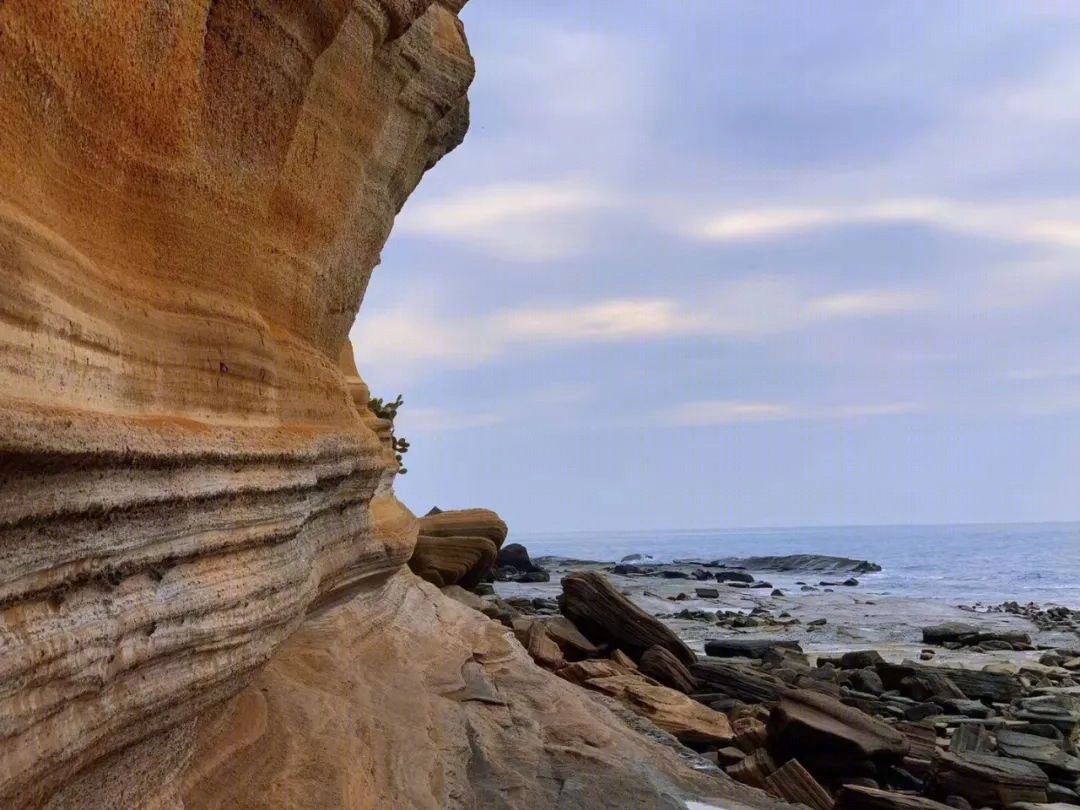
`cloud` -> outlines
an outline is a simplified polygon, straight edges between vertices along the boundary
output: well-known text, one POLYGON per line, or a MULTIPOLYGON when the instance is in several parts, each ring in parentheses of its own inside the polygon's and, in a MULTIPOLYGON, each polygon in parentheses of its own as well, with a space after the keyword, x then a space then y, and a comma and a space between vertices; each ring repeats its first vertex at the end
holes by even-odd
POLYGON ((418 408, 409 407, 402 410, 398 418, 401 432, 407 434, 413 434, 472 429, 494 426, 507 421, 508 414, 491 410, 477 411, 461 411, 436 407, 418 408))
POLYGON ((662 424, 684 427, 700 427, 744 423, 753 423, 783 421, 842 420, 903 415, 917 413, 922 410, 916 403, 906 402, 875 404, 818 406, 787 403, 730 401, 726 400, 707 400, 684 403, 663 411, 657 417, 662 424))
POLYGON ((699 222, 689 230, 689 234, 705 241, 727 242, 774 239, 826 229, 860 225, 919 224, 954 233, 1026 242, 1073 249, 1080 248, 1080 201, 1022 201, 992 205, 935 197, 912 197, 871 201, 862 203, 826 202, 784 207, 766 207, 722 212, 699 222))
POLYGON ((569 181, 523 182, 470 188, 454 194, 406 206, 395 225, 396 234, 424 237, 463 244, 503 260, 515 262, 539 262, 552 261, 578 252, 588 244, 589 217, 620 204, 616 196, 583 182, 569 181))
POLYGON ((793 282, 762 275, 703 291, 689 300, 673 297, 615 298, 583 303, 558 303, 521 306, 471 318, 450 319, 441 315, 439 303, 448 299, 431 293, 374 314, 362 313, 351 333, 360 370, 375 366, 391 368, 404 378, 427 368, 473 368, 496 361, 512 351, 561 348, 567 346, 703 338, 751 341, 838 321, 868 318, 896 317, 932 309, 937 304, 931 294, 920 290, 866 289, 815 295, 793 282))

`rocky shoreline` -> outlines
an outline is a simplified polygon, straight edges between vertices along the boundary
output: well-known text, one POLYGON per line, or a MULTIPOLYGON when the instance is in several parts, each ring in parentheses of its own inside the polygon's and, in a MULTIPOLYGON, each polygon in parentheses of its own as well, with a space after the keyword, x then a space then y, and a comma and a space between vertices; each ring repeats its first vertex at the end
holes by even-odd
POLYGON ((531 560, 520 546, 509 556, 498 556, 492 583, 479 583, 473 592, 448 587, 446 593, 509 627, 537 663, 565 679, 618 700, 738 782, 785 801, 815 809, 1080 806, 1080 611, 1032 605, 956 606, 874 592, 871 576, 881 568, 868 561, 806 555, 738 560, 682 560, 668 564, 639 559, 604 562, 548 557, 531 560))

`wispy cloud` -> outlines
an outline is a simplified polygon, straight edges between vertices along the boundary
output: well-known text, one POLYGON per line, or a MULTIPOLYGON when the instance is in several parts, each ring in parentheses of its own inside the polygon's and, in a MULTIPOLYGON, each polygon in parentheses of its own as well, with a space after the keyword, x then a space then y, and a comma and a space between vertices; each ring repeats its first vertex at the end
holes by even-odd
POLYGON ((585 344, 605 344, 709 337, 740 341, 751 341, 841 320, 897 317, 934 308, 934 297, 919 290, 877 289, 853 290, 814 295, 791 281, 764 276, 705 290, 691 300, 669 297, 603 299, 586 303, 540 304, 509 309, 474 318, 454 319, 440 315, 437 296, 427 296, 372 315, 362 315, 351 333, 360 367, 389 366, 406 376, 427 367, 475 367, 497 360, 514 349, 546 349, 585 344))
POLYGON ((1069 248, 1080 248, 1080 200, 1034 202, 1029 200, 990 205, 933 197, 872 200, 864 203, 828 202, 724 211, 702 220, 690 229, 690 233, 703 240, 720 242, 774 239, 825 229, 859 225, 890 224, 920 224, 950 232, 1069 248))
POLYGON ((752 402, 721 400, 706 400, 684 403, 663 411, 658 416, 658 422, 665 425, 685 427, 700 427, 744 423, 820 420, 844 420, 903 415, 917 413, 923 410, 915 403, 907 402, 847 405, 827 405, 823 406, 781 402, 752 402))
POLYGON ((470 188, 451 195, 406 206, 395 225, 397 234, 427 237, 468 246, 503 260, 515 262, 541 262, 555 260, 583 249, 588 242, 588 228, 584 218, 619 205, 618 197, 581 181, 556 182, 516 183, 470 188))

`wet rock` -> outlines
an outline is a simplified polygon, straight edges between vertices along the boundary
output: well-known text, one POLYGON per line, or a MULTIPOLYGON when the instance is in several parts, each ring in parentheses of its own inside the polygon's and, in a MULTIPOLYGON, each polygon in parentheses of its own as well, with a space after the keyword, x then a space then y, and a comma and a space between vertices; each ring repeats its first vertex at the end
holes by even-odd
POLYGON ((963 796, 975 805, 1003 808, 1018 802, 1045 802, 1049 779, 1044 772, 1034 764, 1022 760, 1008 759, 987 754, 970 754, 958 755, 951 752, 942 752, 935 758, 929 786, 931 796, 943 798, 953 795, 963 796))
POLYGON ((719 597, 719 591, 714 588, 696 588, 695 591, 697 597, 702 598, 714 599, 719 597))

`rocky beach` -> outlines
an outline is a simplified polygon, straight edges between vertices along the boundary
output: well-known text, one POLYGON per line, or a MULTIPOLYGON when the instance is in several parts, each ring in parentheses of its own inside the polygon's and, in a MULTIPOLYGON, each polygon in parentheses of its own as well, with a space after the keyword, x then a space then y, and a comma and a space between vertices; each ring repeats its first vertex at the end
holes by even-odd
POLYGON ((873 593, 872 576, 882 569, 871 561, 813 555, 657 563, 635 554, 614 563, 544 556, 534 560, 516 543, 499 554, 489 584, 450 591, 457 599, 510 628, 537 663, 568 680, 619 700, 736 781, 787 801, 814 808, 1048 808, 1080 805, 1080 763, 1076 747, 1080 726, 1080 611, 1007 602, 996 606, 965 606, 873 593))

